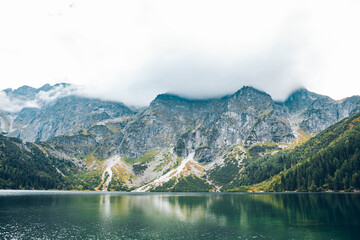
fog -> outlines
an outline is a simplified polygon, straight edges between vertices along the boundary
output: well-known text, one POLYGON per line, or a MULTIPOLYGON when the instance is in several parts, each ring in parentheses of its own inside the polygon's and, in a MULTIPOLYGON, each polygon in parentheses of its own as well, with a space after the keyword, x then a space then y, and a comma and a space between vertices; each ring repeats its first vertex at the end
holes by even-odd
POLYGON ((160 1, 80 1, 14 0, 0 2, 0 88, 16 88, 25 84, 36 87, 49 83, 67 82, 82 86, 84 95, 110 100, 121 101, 129 105, 145 106, 160 93, 168 92, 191 98, 201 98, 216 97, 235 92, 244 85, 255 87, 268 93, 276 100, 282 100, 294 89, 301 87, 338 99, 360 93, 360 71, 358 65, 360 53, 360 14, 360 3, 356 1, 267 1, 263 0, 249 1, 160 1))
POLYGON ((3 111, 12 113, 21 111, 24 108, 40 108, 46 104, 53 102, 58 99, 64 97, 72 95, 84 95, 82 86, 70 85, 59 85, 57 86, 53 86, 49 91, 42 90, 34 92, 34 94, 30 94, 27 96, 19 96, 13 93, 13 91, 9 92, 7 95, 5 91, 0 91, 0 110, 3 111))

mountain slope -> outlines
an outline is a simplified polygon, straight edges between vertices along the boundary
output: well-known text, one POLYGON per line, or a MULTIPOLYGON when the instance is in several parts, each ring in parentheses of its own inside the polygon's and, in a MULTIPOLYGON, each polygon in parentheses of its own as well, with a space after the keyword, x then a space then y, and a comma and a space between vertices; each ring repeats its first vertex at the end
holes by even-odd
POLYGON ((192 189, 222 191, 257 184, 293 167, 298 163, 303 162, 315 152, 327 147, 332 140, 320 141, 316 138, 308 139, 332 124, 360 110, 359 96, 355 96, 339 101, 303 89, 295 90, 284 103, 274 102, 270 95, 251 87, 244 87, 235 93, 221 98, 200 100, 188 99, 170 94, 159 94, 148 107, 132 110, 121 103, 105 101, 79 96, 76 88, 68 84, 58 84, 53 86, 47 84, 38 89, 25 86, 15 90, 8 89, 1 92, 14 106, 4 104, 0 113, 0 127, 6 136, 15 136, 26 141, 35 142, 32 146, 39 148, 45 155, 55 159, 65 159, 75 165, 78 170, 69 172, 64 179, 72 181, 71 187, 75 189, 104 190, 152 190, 171 191, 184 190, 185 183, 192 184, 192 189))
MULTIPOLYGON (((323 131, 309 141, 289 152, 274 157, 266 161, 263 165, 256 169, 245 171, 242 174, 250 176, 260 176, 264 174, 270 178, 259 184, 254 185, 250 187, 242 187, 231 190, 241 190, 286 191, 312 191, 335 190, 351 190, 360 188, 360 113, 358 113, 337 123, 323 131), (270 166, 277 170, 270 171, 270 166)), ((256 182, 253 181, 244 182, 240 185, 245 186, 256 182)), ((264 178, 260 177, 257 182, 264 178)), ((263 161, 259 159, 258 163, 263 161)))
POLYGON ((200 162, 208 162, 223 155, 229 147, 235 144, 244 143, 249 146, 255 143, 263 141, 273 141, 279 143, 290 143, 296 139, 288 119, 288 115, 280 105, 275 104, 269 95, 250 87, 245 87, 234 94, 219 99, 199 100, 191 100, 168 94, 160 95, 151 103, 149 108, 137 115, 137 117, 126 126, 124 139, 121 145, 122 154, 130 156, 138 156, 158 147, 174 146, 177 154, 183 158, 192 152, 196 152, 195 159, 200 162))
POLYGON ((285 101, 284 104, 289 110, 290 114, 297 115, 301 120, 299 124, 301 129, 305 132, 311 134, 315 134, 334 124, 344 118, 350 116, 355 113, 359 112, 360 100, 360 96, 354 96, 338 101, 334 100, 327 96, 320 95, 309 91, 305 89, 299 89, 291 94, 285 101))
POLYGON ((72 189, 73 187, 71 180, 66 177, 74 174, 82 168, 82 164, 74 159, 57 158, 48 154, 38 145, 31 143, 24 144, 21 140, 14 138, 8 138, 0 135, 0 189, 17 189, 21 188, 28 189, 72 189))
MULTIPOLYGON (((313 135, 340 120, 360 110, 360 97, 356 96, 339 101, 301 89, 292 93, 284 103, 277 103, 266 93, 250 87, 244 87, 235 93, 222 98, 202 100, 192 100, 169 94, 160 94, 147 108, 140 110, 137 114, 123 104, 95 99, 79 97, 77 88, 69 84, 46 85, 38 89, 25 86, 15 90, 9 89, 2 91, 13 105, 12 112, 0 111, 0 127, 5 135, 20 138, 26 141, 45 141, 61 135, 73 135, 98 125, 105 125, 122 133, 118 140, 118 153, 127 157, 139 157, 147 152, 171 146, 179 156, 185 158, 190 152, 196 152, 195 159, 200 162, 208 162, 220 157, 232 146, 238 144, 243 144, 248 147, 255 145, 261 142, 273 142, 279 145, 290 144, 295 141, 301 141, 308 134, 313 135)), ((11 109, 11 106, 3 107, 1 109, 11 109)))
POLYGON ((15 106, 12 112, 3 111, 0 115, 0 128, 6 136, 22 138, 26 142, 45 141, 57 136, 64 135, 72 135, 84 129, 88 129, 97 124, 102 124, 107 121, 117 120, 120 122, 125 120, 127 116, 133 116, 135 113, 123 104, 118 102, 104 101, 101 100, 78 96, 76 88, 68 84, 58 84, 53 86, 45 85, 38 89, 25 86, 15 90, 5 90, 6 96, 10 103, 15 106))

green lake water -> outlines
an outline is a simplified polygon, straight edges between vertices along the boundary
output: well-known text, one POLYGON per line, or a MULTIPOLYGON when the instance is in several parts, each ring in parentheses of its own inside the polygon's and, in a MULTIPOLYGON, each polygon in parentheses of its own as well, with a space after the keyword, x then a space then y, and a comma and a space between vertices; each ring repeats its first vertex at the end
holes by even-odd
POLYGON ((0 239, 317 239, 360 239, 360 194, 348 193, 302 193, 244 194, 198 193, 181 193, 177 194, 169 193, 123 193, 89 192, 33 191, 0 191, 0 239))

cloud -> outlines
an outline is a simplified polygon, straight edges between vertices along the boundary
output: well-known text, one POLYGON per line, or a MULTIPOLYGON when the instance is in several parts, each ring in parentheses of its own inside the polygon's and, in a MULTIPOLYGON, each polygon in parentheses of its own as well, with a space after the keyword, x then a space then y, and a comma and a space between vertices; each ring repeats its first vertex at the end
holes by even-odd
POLYGON ((13 113, 21 111, 24 108, 40 108, 46 104, 53 102, 58 99, 64 97, 72 95, 80 95, 82 89, 77 86, 71 85, 59 85, 57 86, 53 86, 50 90, 46 91, 42 90, 38 92, 33 96, 27 98, 23 96, 18 96, 10 94, 6 94, 4 91, 0 91, 0 103, 1 101, 0 110, 3 111, 13 113))
POLYGON ((78 86, 74 85, 65 85, 61 84, 61 85, 56 86, 51 89, 48 91, 39 91, 36 96, 34 102, 35 102, 39 105, 43 105, 47 103, 52 102, 60 98, 61 98, 72 95, 76 95, 80 94, 81 90, 82 89, 78 86))
MULTIPOLYGON (((276 36, 272 36, 266 44, 254 44, 247 39, 239 42, 245 46, 230 45, 233 49, 228 46, 219 46, 221 42, 207 43, 203 46, 190 44, 186 41, 177 41, 173 44, 164 43, 156 47, 157 51, 151 58, 136 69, 136 71, 122 72, 115 76, 107 76, 109 81, 99 85, 95 79, 92 86, 85 86, 85 91, 90 96, 96 96, 110 100, 120 100, 131 105, 146 105, 155 98, 157 94, 166 92, 176 94, 184 97, 198 99, 218 97, 233 93, 245 85, 249 85, 268 92, 275 100, 284 100, 294 89, 304 86, 303 82, 298 76, 297 67, 301 63, 297 57, 308 47, 304 43, 303 31, 298 31, 304 27, 302 23, 304 16, 298 15, 287 19, 288 21, 281 26, 277 32, 276 36), (224 52, 218 49, 224 48, 224 52)), ((228 32, 229 37, 234 36, 228 32)))
POLYGON ((13 99, 8 97, 5 92, 1 91, 0 94, 0 103, 1 101, 0 109, 1 111, 10 112, 18 112, 27 107, 34 108, 38 108, 40 107, 36 102, 32 101, 26 101, 19 99, 13 99))
POLYGON ((267 92, 278 100, 284 99, 295 87, 302 86, 337 99, 360 93, 360 72, 357 65, 360 52, 360 31, 358 27, 360 6, 359 1, 290 1, 282 0, 268 1, 264 0, 246 1, 231 0, 221 1, 212 0, 146 1, 100 1, 96 0, 78 1, 61 0, 56 2, 44 0, 26 1, 17 0, 0 2, 0 22, 10 23, 0 25, 1 36, 0 41, 0 88, 28 85, 38 87, 46 83, 68 82, 84 86, 83 94, 104 99, 121 101, 131 105, 147 105, 158 93, 169 92, 193 98, 213 97, 234 92, 244 85, 251 85, 267 92))

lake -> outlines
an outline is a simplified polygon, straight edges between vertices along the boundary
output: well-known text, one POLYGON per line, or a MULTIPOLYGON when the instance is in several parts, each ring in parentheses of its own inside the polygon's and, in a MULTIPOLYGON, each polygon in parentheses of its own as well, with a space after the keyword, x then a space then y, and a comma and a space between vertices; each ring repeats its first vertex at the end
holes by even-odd
POLYGON ((44 191, 10 191, 0 190, 0 239, 178 239, 354 239, 360 239, 360 194, 348 193, 263 193, 256 194, 242 193, 134 193, 44 191))

